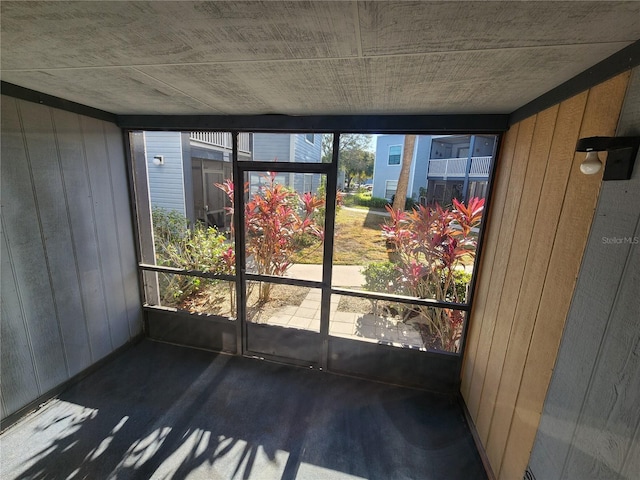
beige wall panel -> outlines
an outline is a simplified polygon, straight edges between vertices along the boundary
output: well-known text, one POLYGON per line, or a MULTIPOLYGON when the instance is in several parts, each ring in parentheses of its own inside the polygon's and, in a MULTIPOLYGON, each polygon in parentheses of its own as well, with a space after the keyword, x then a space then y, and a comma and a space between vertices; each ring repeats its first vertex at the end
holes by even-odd
MULTIPOLYGON (((515 312, 515 318, 528 327, 519 329, 512 338, 511 351, 507 356, 506 370, 503 374, 503 381, 510 396, 507 401, 512 402, 504 406, 508 409, 502 420, 503 424, 500 428, 502 439, 506 444, 508 431, 503 430, 505 425, 509 428, 513 414, 513 407, 515 403, 515 395, 520 398, 518 389, 527 352, 522 343, 529 345, 531 333, 539 307, 540 299, 547 274, 553 242, 557 229, 575 149, 587 97, 586 92, 566 101, 560 105, 543 186, 541 192, 528 256, 523 278, 521 292, 515 312)), ((533 435, 537 426, 537 418, 532 423, 527 423, 533 435)), ((542 405, 538 405, 535 410, 539 412, 542 405)), ((503 463, 508 460, 503 455, 503 463)))
POLYGON ((508 399, 517 395, 518 382, 512 383, 514 377, 522 373, 511 364, 512 357, 520 355, 522 343, 517 340, 524 330, 524 337, 532 330, 515 313, 518 299, 522 292, 522 286, 525 267, 529 256, 533 226, 535 222, 540 197, 558 112, 557 105, 538 114, 530 151, 527 171, 515 227, 505 282, 498 312, 498 319, 511 319, 511 330, 502 332, 506 338, 506 348, 497 343, 498 352, 505 351, 501 371, 496 373, 500 375, 487 444, 487 452, 490 458, 497 459, 501 457, 508 432, 510 417, 509 411, 513 408, 508 399))
POLYGON ((491 205, 486 217, 487 225, 485 236, 483 240, 483 250, 478 272, 479 281, 474 299, 474 310, 478 315, 472 315, 469 321, 468 337, 464 354, 461 384, 461 391, 470 412, 477 413, 482 382, 476 380, 482 375, 476 375, 475 367, 477 366, 476 358, 480 345, 489 342, 493 331, 493 323, 488 318, 486 323, 483 315, 489 291, 489 281, 482 281, 483 277, 490 280, 495 259, 506 194, 508 187, 519 126, 517 123, 505 133, 502 144, 499 159, 496 163, 496 168, 491 205))
MULTIPOLYGON (((510 435, 505 453, 502 478, 508 478, 524 470, 529 458, 557 354, 561 337, 593 218, 601 183, 601 175, 589 176, 581 174, 579 167, 585 155, 579 152, 574 157, 559 222, 538 311, 527 357, 522 369, 523 373, 510 435)), ((593 136, 614 136, 629 77, 627 72, 590 90, 581 127, 578 138, 593 136)), ((571 142, 567 138, 567 148, 571 147, 571 142)))
POLYGON ((628 74, 623 74, 521 122, 507 133, 499 161, 495 188, 474 307, 470 320, 469 338, 465 355, 461 390, 492 467, 499 479, 521 479, 531 451, 574 288, 600 188, 601 176, 589 177, 578 172, 584 154, 575 154, 576 141, 582 137, 614 134, 628 80, 628 74))
POLYGON ((521 122, 518 134, 517 142, 503 216, 498 243, 497 252, 490 283, 488 300, 485 309, 485 318, 493 319, 495 327, 488 353, 488 358, 484 375, 484 380, 476 424, 479 435, 485 445, 488 437, 504 354, 512 319, 498 317, 501 293, 505 285, 508 262, 513 240, 513 233, 516 223, 528 162, 528 158, 536 120, 534 116, 521 122))
POLYGON ((491 209, 487 231, 488 239, 486 247, 490 253, 483 261, 479 275, 478 294, 474 300, 474 311, 471 322, 472 326, 475 320, 479 325, 477 348, 473 351, 467 353, 470 360, 473 354, 473 364, 468 370, 469 375, 473 375, 469 382, 468 407, 473 419, 477 419, 489 352, 495 325, 495 316, 487 316, 488 306, 494 298, 491 291, 494 286, 494 275, 496 268, 496 263, 502 255, 500 248, 501 242, 501 230, 505 215, 506 199, 509 193, 509 186, 512 173, 518 136, 520 128, 520 123, 510 129, 505 140, 505 144, 498 162, 498 172, 497 183, 493 197, 495 200, 491 209))

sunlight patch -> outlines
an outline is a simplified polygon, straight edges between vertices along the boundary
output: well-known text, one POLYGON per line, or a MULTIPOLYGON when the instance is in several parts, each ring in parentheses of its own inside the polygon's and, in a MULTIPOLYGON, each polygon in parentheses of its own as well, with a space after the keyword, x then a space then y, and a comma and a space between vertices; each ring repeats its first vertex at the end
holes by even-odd
POLYGON ((313 478, 322 479, 343 480, 365 480, 365 477, 361 477, 354 475, 307 463, 301 462, 296 475, 300 478, 313 478))

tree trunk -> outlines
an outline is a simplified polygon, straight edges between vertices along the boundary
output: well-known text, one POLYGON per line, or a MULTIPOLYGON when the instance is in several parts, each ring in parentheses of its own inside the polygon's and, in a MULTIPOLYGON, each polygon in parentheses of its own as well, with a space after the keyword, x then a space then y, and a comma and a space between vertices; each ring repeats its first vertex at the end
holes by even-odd
POLYGON ((411 165, 413 157, 414 148, 416 137, 415 135, 405 135, 401 168, 393 204, 393 209, 404 211, 406 203, 406 201, 411 165))

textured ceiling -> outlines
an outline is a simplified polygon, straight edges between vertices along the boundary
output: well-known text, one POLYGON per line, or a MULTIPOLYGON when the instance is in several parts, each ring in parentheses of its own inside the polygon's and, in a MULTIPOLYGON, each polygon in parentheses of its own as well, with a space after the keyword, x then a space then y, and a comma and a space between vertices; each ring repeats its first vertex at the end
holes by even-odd
POLYGON ((1 80, 117 114, 368 114, 509 113, 616 52, 640 38, 640 2, 390 2, 280 1, 250 2, 1 2, 1 80))

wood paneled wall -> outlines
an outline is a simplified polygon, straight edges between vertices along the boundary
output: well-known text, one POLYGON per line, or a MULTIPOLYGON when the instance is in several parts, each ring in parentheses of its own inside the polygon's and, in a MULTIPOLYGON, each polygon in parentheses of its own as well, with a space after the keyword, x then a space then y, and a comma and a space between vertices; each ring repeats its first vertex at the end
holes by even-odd
POLYGON ((88 367, 137 335, 142 329, 138 282, 122 131, 114 124, 8 97, 2 95, 1 236, 1 337, 2 419, 13 413, 88 367))
POLYGON ((601 182, 601 174, 589 177, 580 173, 579 166, 585 155, 574 151, 577 140, 585 136, 614 135, 629 75, 625 73, 516 124, 506 133, 498 161, 492 203, 464 360, 462 393, 496 477, 510 480, 522 478, 529 458, 591 223, 601 182))
MULTIPOLYGON (((560 349, 529 464, 536 479, 556 480, 563 479, 636 479, 640 477, 640 212, 640 158, 639 154, 631 180, 603 183, 581 270, 566 324, 560 349)), ((640 135, 640 67, 633 71, 616 135, 640 135)))

